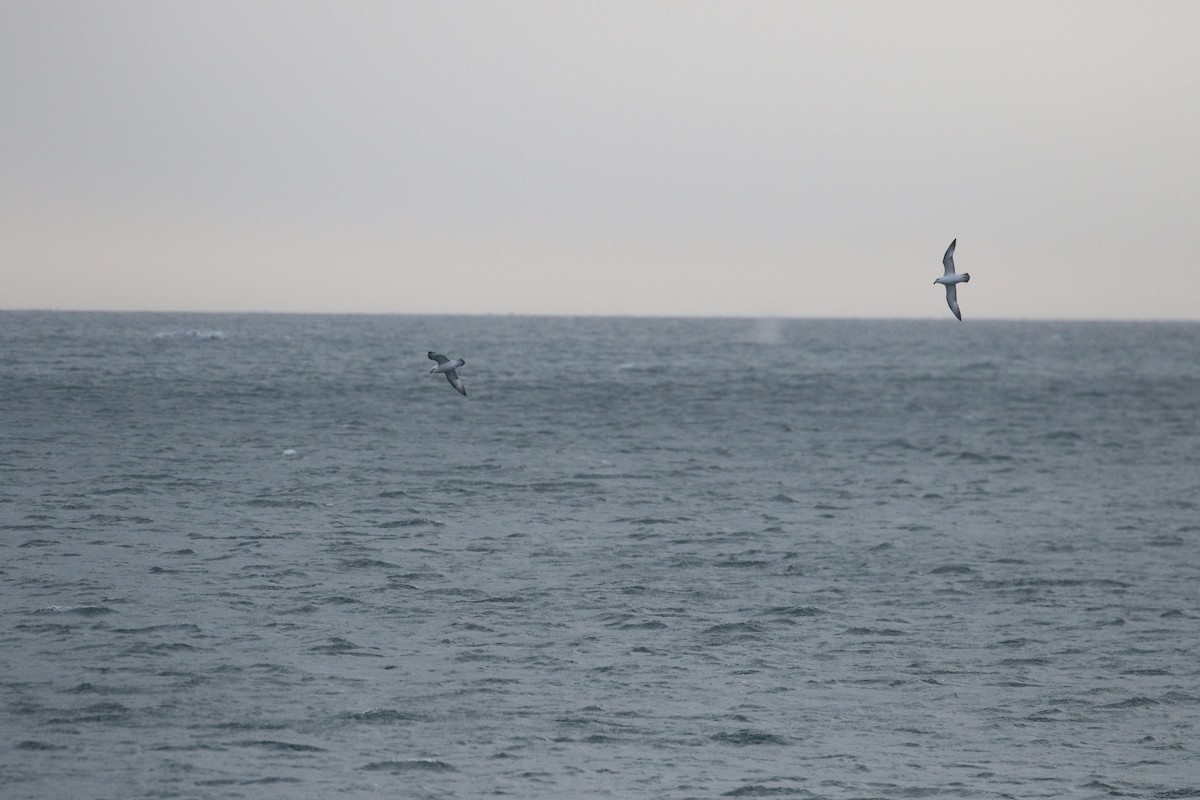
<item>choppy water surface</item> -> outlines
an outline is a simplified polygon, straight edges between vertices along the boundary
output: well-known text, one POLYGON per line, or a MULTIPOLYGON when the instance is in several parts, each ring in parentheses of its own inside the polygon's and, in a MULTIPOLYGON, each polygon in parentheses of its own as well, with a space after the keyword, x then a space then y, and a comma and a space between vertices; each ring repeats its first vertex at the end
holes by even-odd
POLYGON ((1200 788, 1200 325, 1152 324, 124 315, 5 313, 0 313, 0 783, 4 798, 329 797, 1195 797, 1200 788), (466 358, 467 400, 427 371, 426 349, 466 358))

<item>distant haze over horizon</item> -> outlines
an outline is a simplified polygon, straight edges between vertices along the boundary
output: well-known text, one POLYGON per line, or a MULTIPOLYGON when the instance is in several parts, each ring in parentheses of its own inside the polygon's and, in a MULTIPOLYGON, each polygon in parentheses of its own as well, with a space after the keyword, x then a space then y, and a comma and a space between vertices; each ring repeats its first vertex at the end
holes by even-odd
POLYGON ((15 1, 0 4, 0 170, 0 308, 117 311, 952 319, 937 278, 946 246, 957 237, 956 266, 973 278, 957 292, 964 320, 1200 320, 1200 106, 1198 102, 1200 3, 1178 2, 618 2, 194 3, 118 2, 98 4, 15 1))

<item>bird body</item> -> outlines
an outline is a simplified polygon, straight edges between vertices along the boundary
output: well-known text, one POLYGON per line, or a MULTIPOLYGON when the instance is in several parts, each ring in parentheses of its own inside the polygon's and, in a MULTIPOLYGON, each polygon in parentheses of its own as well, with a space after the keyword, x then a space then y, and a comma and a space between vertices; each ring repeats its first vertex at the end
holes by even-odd
MULTIPOLYGON (((464 359, 456 359, 452 361, 446 360, 443 356, 443 361, 439 362, 436 366, 430 369, 429 374, 434 374, 447 373, 453 371, 459 367, 466 365, 464 359)), ((431 355, 428 357, 432 358, 435 356, 431 355)))

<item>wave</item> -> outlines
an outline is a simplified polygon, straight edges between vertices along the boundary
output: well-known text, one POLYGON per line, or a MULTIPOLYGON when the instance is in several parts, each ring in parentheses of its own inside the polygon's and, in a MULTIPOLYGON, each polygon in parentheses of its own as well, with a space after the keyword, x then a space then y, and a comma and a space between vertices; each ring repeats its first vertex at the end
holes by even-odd
POLYGON ((785 745, 789 743, 786 738, 777 734, 764 732, 764 730, 752 730, 747 727, 740 730, 735 730, 731 733, 722 732, 713 734, 709 738, 722 744, 743 747, 747 745, 785 745))
POLYGON ((451 764, 434 759, 422 759, 392 760, 371 762, 360 768, 369 771, 383 771, 397 773, 415 771, 452 772, 456 770, 451 764))
POLYGON ((769 613, 777 616, 790 617, 809 617, 826 613, 821 609, 813 606, 776 606, 768 610, 769 613))
POLYGON ((426 717, 415 713, 387 708, 380 708, 361 712, 344 714, 343 717, 354 722, 377 724, 384 724, 403 723, 417 721, 426 721, 426 717))
POLYGON ((43 613, 70 614, 82 616, 94 616, 112 613, 115 613, 114 609, 100 605, 59 606, 55 605, 38 609, 32 613, 43 613))
POLYGON ((786 737, 762 731, 750 729, 743 729, 733 732, 721 732, 714 734, 710 737, 713 741, 738 746, 763 745, 786 745, 790 743, 786 737))
POLYGON ((216 330, 180 329, 182 330, 164 331, 155 334, 155 339, 166 340, 222 340, 226 339, 226 335, 220 330, 216 330))
POLYGON ((251 748, 262 748, 282 752, 325 752, 325 748, 308 744, 274 740, 242 740, 233 743, 237 746, 251 748))
POLYGON ((373 526, 380 529, 389 529, 426 526, 440 527, 444 527, 445 523, 430 518, 419 516, 409 517, 382 522, 373 526))

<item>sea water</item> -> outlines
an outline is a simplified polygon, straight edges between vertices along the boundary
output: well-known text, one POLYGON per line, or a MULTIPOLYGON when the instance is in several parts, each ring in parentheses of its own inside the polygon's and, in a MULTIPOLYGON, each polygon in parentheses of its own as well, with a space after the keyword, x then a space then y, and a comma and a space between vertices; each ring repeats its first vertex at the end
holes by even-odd
POLYGON ((0 327, 0 792, 4 798, 951 797, 1200 797, 1200 324, 906 321, 125 314, 1 312, 0 327), (428 349, 464 359, 465 399, 429 368, 428 349))

